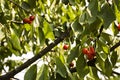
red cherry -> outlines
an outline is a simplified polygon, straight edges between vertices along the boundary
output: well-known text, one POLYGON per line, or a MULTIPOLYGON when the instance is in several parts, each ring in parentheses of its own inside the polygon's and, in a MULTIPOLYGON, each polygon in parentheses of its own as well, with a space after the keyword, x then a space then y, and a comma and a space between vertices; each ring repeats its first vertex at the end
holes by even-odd
POLYGON ((90 54, 88 54, 86 55, 88 60, 93 60, 94 59, 94 55, 90 54))
POLYGON ((24 23, 28 23, 29 21, 29 19, 28 18, 24 18, 23 21, 24 23))
POLYGON ((35 19, 35 15, 34 17, 33 15, 29 17, 30 21, 33 21, 35 19))
POLYGON ((117 27, 120 32, 120 22, 117 27))
POLYGON ((33 22, 29 20, 31 19, 25 18, 23 19, 23 23, 26 23, 31 24, 33 22))
POLYGON ((83 54, 88 54, 89 52, 87 48, 83 48, 82 51, 83 54))
POLYGON ((93 60, 95 55, 95 51, 93 47, 91 45, 89 48, 88 54, 86 54, 88 60, 93 60))
POLYGON ((68 65, 71 67, 75 66, 74 65, 74 63, 72 62, 68 65))
POLYGON ((28 24, 31 24, 33 22, 30 20, 29 19, 28 24))
POLYGON ((95 51, 93 47, 91 45, 89 48, 89 54, 94 55, 95 55, 95 51))
POLYGON ((65 44, 63 47, 64 50, 67 50, 69 47, 70 46, 65 44))

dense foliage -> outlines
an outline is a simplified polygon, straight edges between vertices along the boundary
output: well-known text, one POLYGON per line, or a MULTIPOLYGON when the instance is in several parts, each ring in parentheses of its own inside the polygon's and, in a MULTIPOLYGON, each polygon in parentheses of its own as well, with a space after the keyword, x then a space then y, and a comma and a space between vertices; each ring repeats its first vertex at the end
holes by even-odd
POLYGON ((119 33, 120 29, 120 0, 0 0, 0 71, 1 77, 0 75, 0 80, 7 80, 10 78, 14 78, 15 75, 26 67, 29 67, 24 76, 24 80, 84 80, 82 79, 91 80, 98 80, 102 79, 107 80, 118 80, 120 77, 120 73, 115 71, 115 69, 119 68, 120 59, 119 55, 120 49, 119 50, 120 41, 119 43, 120 37, 119 33), (25 64, 22 60, 18 61, 11 60, 7 58, 13 55, 17 56, 22 57, 23 54, 27 54, 28 52, 32 52, 36 57, 32 59, 29 59, 25 64), (42 66, 37 65, 37 63, 33 63, 38 59, 43 60, 42 66), (3 78, 2 74, 4 72, 6 73, 3 78), (6 66, 9 69, 6 72, 6 66), (9 74, 11 76, 5 76, 9 74), (10 74, 7 73, 11 71, 10 74), (17 71, 19 72, 14 72, 17 71))

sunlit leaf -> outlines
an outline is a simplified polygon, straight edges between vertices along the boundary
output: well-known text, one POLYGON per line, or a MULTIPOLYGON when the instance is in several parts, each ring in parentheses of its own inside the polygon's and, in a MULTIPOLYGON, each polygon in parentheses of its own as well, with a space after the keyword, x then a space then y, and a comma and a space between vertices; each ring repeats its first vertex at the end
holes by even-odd
POLYGON ((28 24, 24 24, 25 29, 28 31, 30 31, 32 26, 31 26, 28 24))
POLYGON ((118 9, 116 4, 114 2, 114 5, 115 15, 118 22, 120 23, 120 11, 118 9))
POLYGON ((15 33, 13 29, 11 27, 10 31, 11 30, 10 42, 11 41, 14 48, 18 50, 22 50, 21 49, 20 41, 18 37, 15 33))
POLYGON ((43 24, 44 26, 42 30, 43 30, 45 38, 47 38, 54 39, 54 35, 52 29, 52 28, 48 22, 44 21, 43 24))
MULTIPOLYGON (((5 36, 5 35, 1 29, 0 30, 0 42, 5 36)), ((1 28, 1 24, 0 26, 1 28)))

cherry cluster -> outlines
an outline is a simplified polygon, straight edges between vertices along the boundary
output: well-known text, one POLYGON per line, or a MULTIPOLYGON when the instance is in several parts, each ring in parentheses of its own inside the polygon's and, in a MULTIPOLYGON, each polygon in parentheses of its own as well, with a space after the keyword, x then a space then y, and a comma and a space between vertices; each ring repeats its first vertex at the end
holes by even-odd
POLYGON ((32 22, 35 18, 35 16, 31 15, 33 16, 28 17, 30 18, 25 18, 23 19, 23 23, 26 23, 31 24, 32 22))
POLYGON ((88 60, 93 60, 96 52, 95 53, 95 48, 94 50, 93 46, 88 47, 90 48, 84 48, 82 49, 82 53, 86 55, 88 60))

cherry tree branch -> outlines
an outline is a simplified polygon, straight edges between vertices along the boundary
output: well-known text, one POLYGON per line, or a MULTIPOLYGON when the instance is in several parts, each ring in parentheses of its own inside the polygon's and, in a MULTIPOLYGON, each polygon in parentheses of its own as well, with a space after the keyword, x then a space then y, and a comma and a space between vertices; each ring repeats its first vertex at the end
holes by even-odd
POLYGON ((110 48, 110 51, 112 51, 118 47, 120 46, 120 40, 119 42, 115 44, 115 45, 110 48))
POLYGON ((9 80, 9 79, 14 77, 15 75, 23 70, 29 66, 37 60, 39 59, 50 51, 51 51, 52 47, 53 48, 59 43, 64 40, 64 38, 68 37, 69 35, 69 33, 71 29, 66 30, 59 38, 58 38, 52 43, 50 44, 44 49, 36 55, 30 59, 25 62, 25 63, 20 66, 19 66, 15 69, 9 72, 4 75, 0 76, 0 80, 9 80))

